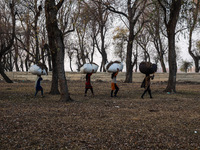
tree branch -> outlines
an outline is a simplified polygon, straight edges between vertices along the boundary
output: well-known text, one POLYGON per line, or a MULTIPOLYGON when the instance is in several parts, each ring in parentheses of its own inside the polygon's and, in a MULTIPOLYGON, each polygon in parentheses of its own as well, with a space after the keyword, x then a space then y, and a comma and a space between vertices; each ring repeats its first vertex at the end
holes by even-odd
POLYGON ((65 0, 60 0, 58 4, 56 6, 57 12, 61 7, 62 5, 65 0))
POLYGON ((128 19, 128 16, 124 13, 117 10, 113 7, 109 5, 105 4, 102 5, 106 6, 106 8, 112 12, 123 15, 125 17, 128 19))

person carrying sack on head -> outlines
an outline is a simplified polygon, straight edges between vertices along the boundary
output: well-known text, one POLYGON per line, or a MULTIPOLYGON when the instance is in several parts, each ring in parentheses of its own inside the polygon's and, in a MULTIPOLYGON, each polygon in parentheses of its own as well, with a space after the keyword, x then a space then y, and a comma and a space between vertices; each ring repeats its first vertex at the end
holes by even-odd
POLYGON ((111 90, 112 88, 111 93, 111 97, 113 97, 113 91, 114 93, 115 98, 116 97, 119 90, 119 88, 117 84, 116 77, 118 75, 119 69, 117 69, 117 72, 113 72, 111 76, 112 81, 111 84, 111 90), (115 89, 115 93, 114 91, 115 89))
POLYGON ((93 88, 91 84, 91 79, 90 78, 91 76, 94 71, 93 69, 92 72, 92 73, 87 73, 86 76, 85 91, 85 95, 83 96, 87 96, 87 92, 89 88, 90 89, 92 93, 93 97, 94 95, 93 88))
POLYGON ((148 92, 150 96, 150 98, 153 98, 151 93, 151 89, 150 86, 151 82, 150 79, 152 79, 153 81, 154 77, 154 73, 153 76, 151 76, 148 74, 146 74, 146 76, 143 81, 141 85, 141 88, 145 88, 144 92, 141 97, 143 99, 146 92, 148 91, 148 92))

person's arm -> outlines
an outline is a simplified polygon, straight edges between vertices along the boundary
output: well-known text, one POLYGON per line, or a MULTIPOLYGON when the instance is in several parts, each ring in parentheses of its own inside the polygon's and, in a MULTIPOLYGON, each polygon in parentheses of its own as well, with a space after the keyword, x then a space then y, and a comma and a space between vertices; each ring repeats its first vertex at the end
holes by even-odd
POLYGON ((116 77, 118 73, 117 71, 114 75, 114 77, 116 77))
POLYGON ((151 77, 152 81, 154 78, 154 73, 151 77))
POLYGON ((117 70, 117 71, 114 76, 116 77, 119 71, 118 67, 117 70))

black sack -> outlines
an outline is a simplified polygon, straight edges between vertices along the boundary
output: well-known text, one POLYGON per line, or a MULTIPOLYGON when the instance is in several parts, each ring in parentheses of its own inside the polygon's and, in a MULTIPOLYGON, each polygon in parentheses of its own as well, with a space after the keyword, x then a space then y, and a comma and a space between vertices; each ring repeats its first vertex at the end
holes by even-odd
POLYGON ((152 74, 156 72, 157 70, 157 65, 155 64, 150 63, 152 62, 141 62, 139 66, 139 69, 141 73, 146 74, 152 74))

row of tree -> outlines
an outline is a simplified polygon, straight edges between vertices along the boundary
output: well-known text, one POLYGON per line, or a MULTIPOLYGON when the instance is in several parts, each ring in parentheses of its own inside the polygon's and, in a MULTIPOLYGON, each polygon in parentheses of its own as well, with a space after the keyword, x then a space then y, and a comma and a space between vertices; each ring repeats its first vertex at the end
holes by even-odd
POLYGON ((69 57, 71 70, 73 71, 72 62, 75 58, 78 71, 84 63, 88 62, 92 63, 94 59, 94 53, 98 52, 101 56, 101 62, 100 71, 105 71, 105 65, 108 61, 108 51, 110 47, 114 45, 115 52, 122 60, 126 62, 126 77, 125 82, 132 83, 132 76, 133 68, 136 67, 141 54, 144 61, 151 61, 153 60, 161 65, 163 72, 167 72, 164 59, 168 53, 169 77, 168 84, 166 91, 172 91, 176 92, 176 75, 177 71, 176 46, 176 42, 181 34, 188 36, 188 51, 195 63, 195 71, 199 73, 200 50, 199 41, 193 41, 193 34, 199 30, 200 8, 200 0, 123 0, 125 1, 117 0, 52 0, 22 0, 3 0, 0 3, 0 73, 7 82, 13 82, 6 76, 5 71, 28 71, 31 64, 41 62, 47 65, 49 69, 53 74, 52 79, 51 94, 56 94, 61 93, 61 101, 68 101, 71 99, 68 92, 67 83, 65 76, 64 65, 65 53, 69 57), (113 24, 121 22, 118 26, 113 24), (111 42, 110 37, 112 37, 114 42, 111 42))

